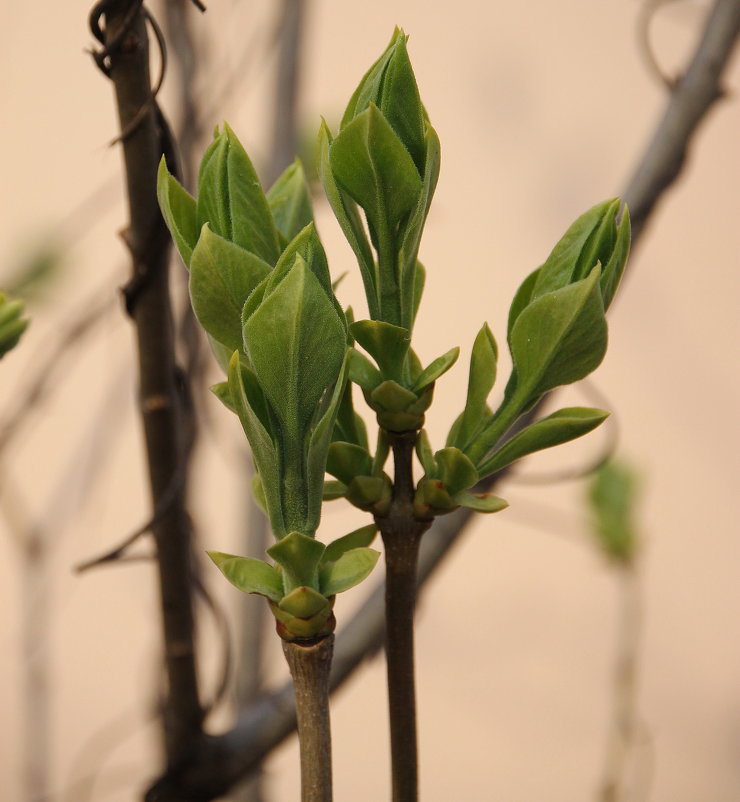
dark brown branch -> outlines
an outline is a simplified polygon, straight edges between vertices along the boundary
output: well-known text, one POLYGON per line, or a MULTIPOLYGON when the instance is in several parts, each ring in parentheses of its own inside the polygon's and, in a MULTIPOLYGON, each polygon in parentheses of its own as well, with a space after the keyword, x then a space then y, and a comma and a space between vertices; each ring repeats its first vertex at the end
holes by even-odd
MULTIPOLYGON (((130 220, 124 237, 132 258, 133 275, 127 295, 127 307, 136 328, 139 363, 140 399, 153 507, 157 509, 163 496, 172 492, 173 478, 185 470, 186 450, 183 400, 179 391, 174 354, 168 276, 169 238, 156 202, 156 170, 163 151, 167 150, 166 133, 151 90, 146 14, 139 0, 108 0, 95 7, 92 30, 102 35, 104 47, 96 60, 114 84, 120 122, 130 220)), ((166 510, 152 526, 157 549, 168 690, 164 705, 165 743, 169 770, 187 761, 201 735, 203 715, 199 699, 195 664, 192 583, 191 527, 184 504, 185 484, 183 480, 166 510)))
MULTIPOLYGON (((722 92, 720 80, 737 38, 740 4, 735 0, 716 0, 700 38, 699 45, 683 78, 670 96, 662 121, 624 194, 631 213, 634 245, 638 241, 661 196, 680 172, 688 145, 705 114, 722 92), (680 121, 677 136, 669 121, 680 121)), ((290 685, 266 694, 245 712, 232 730, 206 739, 198 760, 161 778, 147 796, 147 802, 182 799, 186 788, 190 799, 206 802, 226 793, 235 783, 255 770, 270 751, 292 733, 295 727, 295 705, 290 685)), ((379 649, 384 639, 384 588, 377 586, 355 616, 337 636, 332 674, 332 691, 340 686, 360 664, 379 649)), ((422 540, 419 568, 419 589, 423 588, 464 530, 474 514, 464 508, 437 520, 422 540)), ((491 490, 501 478, 498 474, 485 481, 486 489, 491 490)))

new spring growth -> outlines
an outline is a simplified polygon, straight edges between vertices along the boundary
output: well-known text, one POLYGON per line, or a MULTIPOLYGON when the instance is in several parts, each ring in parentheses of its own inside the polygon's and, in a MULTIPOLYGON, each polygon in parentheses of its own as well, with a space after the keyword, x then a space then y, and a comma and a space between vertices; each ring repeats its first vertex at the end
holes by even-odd
MULTIPOLYGON (((487 324, 478 332, 471 354, 466 405, 449 432, 445 449, 432 454, 426 439, 419 438, 417 449, 427 474, 418 485, 415 507, 418 514, 448 512, 461 505, 485 511, 480 500, 462 495, 475 483, 528 454, 573 440, 599 426, 609 414, 602 410, 579 407, 563 408, 533 423, 507 439, 507 433, 522 414, 531 409, 548 390, 583 379, 600 364, 607 349, 607 326, 605 313, 617 289, 629 251, 630 231, 628 211, 624 209, 618 224, 620 202, 617 198, 597 205, 576 220, 554 248, 547 260, 522 283, 510 307, 507 337, 513 364, 500 406, 494 413, 487 403, 496 379, 498 347, 487 324)), ((493 498, 484 502, 496 507, 493 498)))
POLYGON ((422 104, 407 50, 407 36, 396 28, 387 49, 371 67, 353 93, 335 139, 324 123, 319 134, 320 174, 330 204, 356 256, 363 280, 370 318, 351 325, 351 333, 359 345, 375 360, 375 365, 358 351, 352 351, 349 377, 360 386, 382 429, 398 432, 420 429, 432 398, 434 381, 454 364, 459 349, 453 349, 424 369, 410 346, 413 325, 423 291, 425 272, 418 258, 421 237, 438 178, 440 162, 440 143, 422 104), (363 214, 369 238, 360 219, 363 214))
POLYGON ((285 639, 320 636, 333 626, 333 595, 361 580, 373 568, 378 554, 367 547, 371 535, 349 537, 348 548, 328 550, 314 539, 319 524, 328 451, 346 382, 349 337, 346 318, 334 295, 325 253, 314 227, 309 196, 300 164, 292 165, 265 196, 251 162, 232 130, 224 125, 204 154, 199 173, 197 200, 187 193, 160 163, 158 193, 164 217, 190 273, 189 288, 194 312, 208 335, 228 379, 212 388, 225 405, 238 415, 252 450, 257 473, 256 495, 266 511, 277 542, 268 552, 276 564, 218 553, 210 555, 234 585, 247 592, 259 593, 269 600, 285 639))

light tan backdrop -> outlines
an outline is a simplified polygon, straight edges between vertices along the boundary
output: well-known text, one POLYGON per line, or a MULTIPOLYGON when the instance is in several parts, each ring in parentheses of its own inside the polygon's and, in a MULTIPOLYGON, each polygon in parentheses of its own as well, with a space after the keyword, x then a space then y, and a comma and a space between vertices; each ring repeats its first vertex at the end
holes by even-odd
MULTIPOLYGON (((317 128, 320 113, 337 120, 348 95, 398 23, 411 35, 410 50, 426 106, 443 142, 443 170, 422 251, 429 279, 415 338, 423 360, 461 344, 461 363, 440 387, 429 427, 437 445, 463 400, 469 344, 485 319, 501 342, 512 291, 579 212, 622 188, 666 101, 640 55, 635 30, 641 4, 624 0, 532 0, 526 3, 316 0, 310 6, 302 105, 306 126, 317 128)), ((620 423, 620 453, 637 465, 645 481, 642 510, 646 620, 639 704, 650 735, 640 760, 652 766, 652 802, 738 802, 740 781, 738 449, 736 414, 740 401, 737 370, 740 227, 738 223, 738 63, 727 81, 736 90, 704 124, 680 183, 661 206, 634 259, 610 320, 610 352, 594 378, 620 423)), ((574 802, 595 799, 609 712, 617 594, 613 574, 587 542, 580 483, 534 487, 511 480, 499 491, 512 502, 509 511, 477 521, 421 601, 418 630, 422 797, 426 801, 574 802)), ((131 329, 116 308, 89 344, 65 368, 42 418, 2 458, 0 482, 18 515, 52 515, 49 569, 53 800, 132 801, 156 767, 156 730, 149 717, 156 693, 157 645, 153 571, 139 563, 75 577, 71 566, 115 543, 147 517, 140 441, 134 410, 131 329), (114 443, 103 470, 84 475, 91 448, 76 446, 78 431, 97 419, 100 435, 114 443), (92 787, 79 783, 98 767, 92 787)), ((33 245, 55 230, 72 240, 64 276, 51 289, 21 347, 0 364, 0 404, 5 408, 66 323, 97 290, 125 282, 126 254, 115 233, 125 222, 118 151, 105 145, 117 133, 112 91, 85 55, 87 2, 13 4, 0 31, 1 113, 0 278, 33 245)), ((268 151, 263 108, 272 86, 272 61, 264 62, 273 3, 213 1, 198 25, 214 40, 196 91, 207 97, 241 63, 233 93, 208 123, 228 119, 257 159, 268 151)), ((388 798, 383 666, 376 659, 334 701, 336 798, 341 802, 374 802, 388 798)), ((1 798, 20 801, 22 598, 29 587, 9 520, 0 515, 1 798)), ((247 492, 238 479, 240 431, 210 399, 206 435, 219 444, 193 482, 195 515, 204 548, 233 549, 238 523, 234 501, 247 492)), ((654 47, 667 72, 676 74, 692 44, 706 4, 674 3, 656 18, 654 47)), ((277 802, 297 800, 296 745, 292 740, 267 763, 268 781, 277 802)), ((520 475, 578 465, 600 446, 598 433, 587 444, 530 460, 520 475)), ((353 263, 325 207, 318 208, 319 225, 337 275, 353 263)), ((345 532, 359 517, 331 507, 322 530, 328 538, 345 532)), ((352 275, 341 287, 342 299, 360 307, 360 281, 352 275)), ((276 642, 270 643, 274 682, 285 676, 276 642)), ((230 605, 236 593, 212 575, 214 589, 230 605)), ((354 603, 349 597, 339 605, 340 625, 354 603)), ((213 686, 214 659, 203 669, 213 686)))

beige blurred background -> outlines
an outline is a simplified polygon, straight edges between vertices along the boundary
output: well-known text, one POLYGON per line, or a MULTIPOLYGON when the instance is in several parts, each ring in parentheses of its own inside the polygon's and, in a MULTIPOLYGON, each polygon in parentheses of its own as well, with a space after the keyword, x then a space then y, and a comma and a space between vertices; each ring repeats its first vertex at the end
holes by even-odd
MULTIPOLYGON (((595 202, 620 192, 667 100, 641 54, 635 33, 642 5, 636 0, 533 0, 528 3, 312 0, 305 45, 301 116, 308 129, 338 117, 362 73, 386 45, 395 24, 405 27, 421 93, 443 145, 442 173, 422 250, 429 280, 414 340, 424 361, 461 344, 461 363, 438 388, 429 428, 437 448, 463 401, 469 348, 484 319, 503 343, 507 303, 523 276, 540 263, 572 219, 595 202)), ((610 317, 610 352, 593 379, 619 423, 619 452, 642 474, 644 625, 638 705, 646 730, 637 754, 638 772, 648 773, 652 802, 738 802, 740 798, 740 533, 738 529, 738 315, 740 71, 736 60, 727 77, 731 97, 714 109, 693 145, 685 172, 652 219, 610 317)), ((158 648, 154 572, 144 561, 75 576, 72 566, 118 543, 149 515, 135 400, 132 330, 114 301, 107 318, 55 377, 39 417, 0 458, 0 739, 0 798, 14 802, 22 797, 22 705, 24 606, 35 580, 23 571, 17 526, 42 521, 49 562, 34 573, 47 592, 48 659, 51 673, 50 800, 120 802, 136 799, 157 768, 157 733, 151 713, 156 696, 158 648)), ((596 799, 610 711, 618 595, 615 576, 587 539, 582 482, 534 485, 512 478, 500 490, 512 507, 471 527, 421 600, 418 629, 422 799, 426 801, 577 802, 596 799)), ((127 279, 126 253, 116 234, 125 224, 119 151, 106 145, 118 133, 112 90, 83 51, 93 43, 85 25, 90 2, 14 4, 0 30, 1 111, 0 286, 29 252, 51 241, 68 241, 63 273, 29 309, 35 320, 21 346, 0 364, 0 423, 17 402, 16 395, 74 316, 127 279)), ((269 55, 276 5, 266 0, 213 1, 196 26, 207 48, 195 91, 206 98, 233 73, 233 90, 207 124, 228 120, 258 163, 269 151, 266 107, 273 87, 274 58, 269 55)), ((374 802, 389 798, 383 663, 376 658, 337 695, 333 709, 336 800, 374 802)), ((244 486, 237 423, 207 398, 199 468, 193 480, 193 508, 202 546, 227 551, 237 542, 244 486)), ((652 30, 655 53, 668 74, 676 75, 689 53, 708 3, 676 1, 657 14, 652 30)), ((586 442, 533 458, 517 472, 520 478, 578 466, 598 452, 604 438, 596 433, 586 442)), ((292 738, 266 765, 271 800, 298 800, 296 743, 292 738)), ((336 276, 353 265, 350 254, 324 205, 316 212, 336 276)), ((330 506, 321 531, 328 538, 344 533, 362 516, 330 506)), ((203 617, 202 637, 212 651, 203 668, 207 692, 215 686, 218 646, 209 618, 203 617)), ((362 307, 360 280, 353 275, 341 285, 341 300, 362 307)), ((269 639, 270 685, 285 677, 276 639, 269 639)), ((208 571, 213 591, 231 608, 236 593, 208 571)), ((339 624, 362 594, 360 589, 339 604, 339 624)), ((577 390, 569 390, 562 402, 594 403, 577 390)), ((212 722, 215 729, 229 723, 225 712, 212 722)))

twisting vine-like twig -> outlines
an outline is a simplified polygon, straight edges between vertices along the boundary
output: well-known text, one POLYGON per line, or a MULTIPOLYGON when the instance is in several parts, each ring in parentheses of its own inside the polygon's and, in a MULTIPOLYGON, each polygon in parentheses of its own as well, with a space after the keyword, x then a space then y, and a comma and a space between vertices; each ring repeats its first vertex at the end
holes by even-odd
POLYGON ((93 55, 96 64, 114 85, 119 115, 128 196, 129 222, 124 238, 132 258, 132 277, 124 291, 128 313, 135 324, 138 346, 141 414, 146 444, 152 502, 155 511, 151 527, 156 544, 167 683, 163 714, 167 766, 170 771, 191 759, 201 740, 203 716, 195 662, 191 526, 185 505, 187 458, 188 407, 175 363, 168 277, 169 238, 159 210, 156 195, 156 170, 163 152, 175 170, 174 147, 169 129, 157 105, 150 78, 147 19, 151 19, 141 0, 105 0, 96 4, 90 16, 90 30, 103 47, 93 55))

